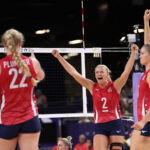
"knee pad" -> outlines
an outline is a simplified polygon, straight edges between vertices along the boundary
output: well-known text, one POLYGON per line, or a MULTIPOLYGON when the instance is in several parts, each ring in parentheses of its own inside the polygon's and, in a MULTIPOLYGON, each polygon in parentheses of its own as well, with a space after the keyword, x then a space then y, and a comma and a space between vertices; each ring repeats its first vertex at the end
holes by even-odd
POLYGON ((111 143, 110 146, 110 150, 119 150, 121 149, 112 149, 113 146, 119 146, 123 149, 122 150, 124 150, 124 144, 123 143, 119 143, 115 142, 117 143, 111 143))

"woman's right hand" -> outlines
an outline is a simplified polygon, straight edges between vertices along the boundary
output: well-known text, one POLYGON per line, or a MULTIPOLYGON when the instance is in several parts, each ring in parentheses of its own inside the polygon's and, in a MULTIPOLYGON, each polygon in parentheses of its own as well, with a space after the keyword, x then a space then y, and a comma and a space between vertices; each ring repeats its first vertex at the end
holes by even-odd
POLYGON ((150 19, 150 10, 148 9, 146 9, 144 15, 144 19, 145 21, 149 21, 150 19))
POLYGON ((132 44, 131 47, 132 53, 138 54, 136 53, 138 53, 138 49, 139 49, 137 45, 136 44, 132 44))
POLYGON ((52 55, 57 58, 58 58, 59 54, 60 55, 58 51, 59 50, 54 49, 52 52, 52 55))

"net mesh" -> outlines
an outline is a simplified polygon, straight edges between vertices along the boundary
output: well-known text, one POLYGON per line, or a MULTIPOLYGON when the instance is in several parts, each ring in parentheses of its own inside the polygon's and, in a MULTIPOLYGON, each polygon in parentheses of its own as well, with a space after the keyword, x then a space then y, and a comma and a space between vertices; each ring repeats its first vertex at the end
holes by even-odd
MULTIPOLYGON (((64 69, 55 57, 51 53, 54 48, 22 48, 21 52, 26 56, 30 56, 30 51, 34 51, 36 57, 40 62, 42 67, 45 72, 45 79, 39 83, 35 90, 36 95, 37 99, 37 103, 39 110, 39 118, 54 118, 77 117, 93 117, 93 106, 92 97, 90 93, 84 88, 75 81, 64 69)), ((100 48, 89 48, 85 49, 81 48, 56 48, 66 60, 75 67, 77 71, 91 80, 95 81, 94 70, 96 66, 101 63, 103 57, 103 63, 107 65, 110 68, 116 66, 116 70, 113 70, 113 80, 122 73, 117 70, 118 65, 124 66, 123 62, 126 62, 129 55, 129 49, 124 50, 120 51, 111 50, 103 50, 100 48), (123 64, 116 64, 117 61, 113 61, 121 59, 123 64), (125 52, 122 54, 119 52, 125 52)), ((5 49, 0 48, 1 56, 4 56, 5 49)))

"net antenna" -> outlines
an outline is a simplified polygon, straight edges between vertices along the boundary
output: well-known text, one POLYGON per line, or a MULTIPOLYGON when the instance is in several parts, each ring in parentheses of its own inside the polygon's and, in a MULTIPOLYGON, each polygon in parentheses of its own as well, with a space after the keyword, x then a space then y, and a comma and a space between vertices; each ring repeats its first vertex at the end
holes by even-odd
MULTIPOLYGON (((85 65, 85 56, 83 52, 84 50, 85 52, 85 41, 84 26, 84 5, 83 0, 81 0, 81 5, 82 19, 82 31, 83 45, 83 50, 81 54, 81 60, 82 74, 83 77, 86 77, 85 71, 86 72, 84 65, 85 65)), ((82 94, 83 102, 83 114, 86 115, 87 113, 87 106, 86 108, 87 104, 86 91, 85 87, 82 87, 83 96, 82 94)))
MULTIPOLYGON (((86 49, 85 44, 85 36, 84 21, 84 0, 81 0, 81 6, 82 20, 82 35, 83 45, 83 49, 82 53, 81 54, 81 60, 82 74, 83 77, 86 77, 86 72, 85 68, 86 70, 85 63, 85 53, 83 53, 84 50, 84 52, 88 50, 86 49)), ((83 95, 82 94, 83 102, 83 113, 87 118, 87 97, 86 88, 84 87, 82 87, 82 91, 83 95)), ((95 53, 94 52, 93 57, 100 57, 101 55, 100 56, 101 50, 102 49, 98 49, 98 50, 100 53, 95 53)), ((96 51, 96 48, 92 49, 95 51, 96 51)), ((100 60, 102 60, 101 58, 100 60)), ((102 63, 101 61, 100 63, 102 63)))

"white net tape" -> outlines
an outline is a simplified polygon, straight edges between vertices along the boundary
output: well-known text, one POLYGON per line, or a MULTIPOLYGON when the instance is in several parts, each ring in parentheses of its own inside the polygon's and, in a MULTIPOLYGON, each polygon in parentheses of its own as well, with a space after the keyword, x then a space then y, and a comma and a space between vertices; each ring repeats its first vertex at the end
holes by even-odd
MULTIPOLYGON (((52 50, 56 49, 61 53, 101 53, 101 48, 96 48, 97 47, 93 48, 86 48, 85 50, 82 48, 22 48, 21 51, 23 53, 29 53, 33 51, 35 53, 51 53, 52 51, 52 50)), ((0 52, 5 52, 5 49, 4 48, 0 48, 0 52)))

